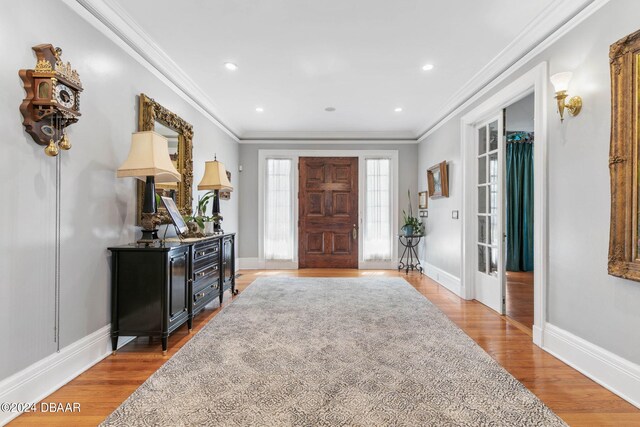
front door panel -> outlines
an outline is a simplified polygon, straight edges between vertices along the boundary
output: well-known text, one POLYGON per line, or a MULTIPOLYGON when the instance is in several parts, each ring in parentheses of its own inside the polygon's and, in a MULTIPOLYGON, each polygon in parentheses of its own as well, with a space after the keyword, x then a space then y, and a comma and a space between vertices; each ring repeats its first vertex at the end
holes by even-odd
POLYGON ((321 158, 301 157, 299 165, 299 268, 358 268, 358 263, 358 158, 321 158))

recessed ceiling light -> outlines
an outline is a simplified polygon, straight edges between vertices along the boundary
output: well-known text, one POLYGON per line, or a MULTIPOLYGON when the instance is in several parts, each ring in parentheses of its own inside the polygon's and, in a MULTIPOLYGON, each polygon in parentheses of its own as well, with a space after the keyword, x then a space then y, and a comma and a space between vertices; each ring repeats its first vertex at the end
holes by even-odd
POLYGON ((434 65, 432 64, 425 64, 422 68, 423 71, 428 71, 433 69, 434 67, 434 65))
POLYGON ((327 107, 326 106, 325 111, 329 112, 333 112, 337 110, 336 109, 335 107, 327 107))
POLYGON ((397 107, 393 110, 396 112, 402 112, 403 110, 403 108, 399 107, 397 107))
POLYGON ((224 64, 225 68, 231 71, 234 71, 238 69, 238 67, 235 63, 227 62, 225 63, 224 64))
POLYGON ((256 107, 255 111, 259 113, 265 112, 263 111, 265 110, 261 107, 256 107))

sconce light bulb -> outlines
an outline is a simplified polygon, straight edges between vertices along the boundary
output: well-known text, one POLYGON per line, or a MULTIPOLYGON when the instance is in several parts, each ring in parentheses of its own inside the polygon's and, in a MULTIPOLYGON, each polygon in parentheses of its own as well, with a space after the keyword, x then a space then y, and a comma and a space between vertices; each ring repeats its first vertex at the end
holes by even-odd
POLYGON ((550 77, 551 82, 553 85, 556 93, 561 92, 565 92, 568 90, 569 84, 572 78, 572 72, 561 72, 554 75, 550 77))

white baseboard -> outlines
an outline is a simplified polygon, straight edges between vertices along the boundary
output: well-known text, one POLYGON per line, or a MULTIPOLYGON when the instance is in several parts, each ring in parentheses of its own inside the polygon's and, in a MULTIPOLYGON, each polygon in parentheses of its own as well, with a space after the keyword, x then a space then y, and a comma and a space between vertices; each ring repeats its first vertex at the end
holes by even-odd
POLYGON ((424 269, 424 273, 429 277, 454 293, 458 296, 464 299, 462 294, 461 279, 433 265, 421 260, 421 265, 422 263, 424 269))
POLYGON ((397 270, 398 265, 398 261, 359 261, 358 269, 363 270, 397 270))
POLYGON ((278 270, 287 269, 298 269, 298 261, 286 261, 262 260, 258 258, 238 258, 238 264, 241 269, 274 269, 278 270))
MULTIPOLYGON (((256 269, 298 269, 298 261, 268 261, 257 258, 238 258, 238 263, 239 269, 255 270, 256 269)), ((398 263, 393 261, 360 261, 358 268, 363 270, 374 269, 389 269, 393 270, 397 269, 398 263)))
MULTIPOLYGON (((111 353, 110 324, 95 332, 63 348, 59 351, 37 362, 0 382, 0 402, 19 403, 37 403, 106 357, 111 353)), ((0 425, 4 425, 13 419, 20 415, 20 413, 0 412, 0 425)), ((118 349, 132 340, 136 337, 121 337, 118 349)))
POLYGON ((640 409, 640 365, 625 359, 551 324, 547 323, 543 331, 543 349, 591 379, 619 396, 640 409))
POLYGON ((533 343, 539 347, 543 348, 544 329, 534 324, 532 328, 532 337, 533 343))
POLYGON ((264 269, 264 261, 260 261, 259 258, 237 258, 238 264, 240 269, 264 269))

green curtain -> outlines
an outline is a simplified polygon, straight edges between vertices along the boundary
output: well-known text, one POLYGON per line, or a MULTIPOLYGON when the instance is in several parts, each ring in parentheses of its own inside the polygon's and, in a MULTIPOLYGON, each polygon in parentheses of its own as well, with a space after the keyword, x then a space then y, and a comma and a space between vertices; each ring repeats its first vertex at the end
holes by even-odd
POLYGON ((507 254, 507 271, 533 271, 533 143, 527 142, 512 142, 507 145, 507 174, 506 178, 507 196, 506 220, 507 254))

